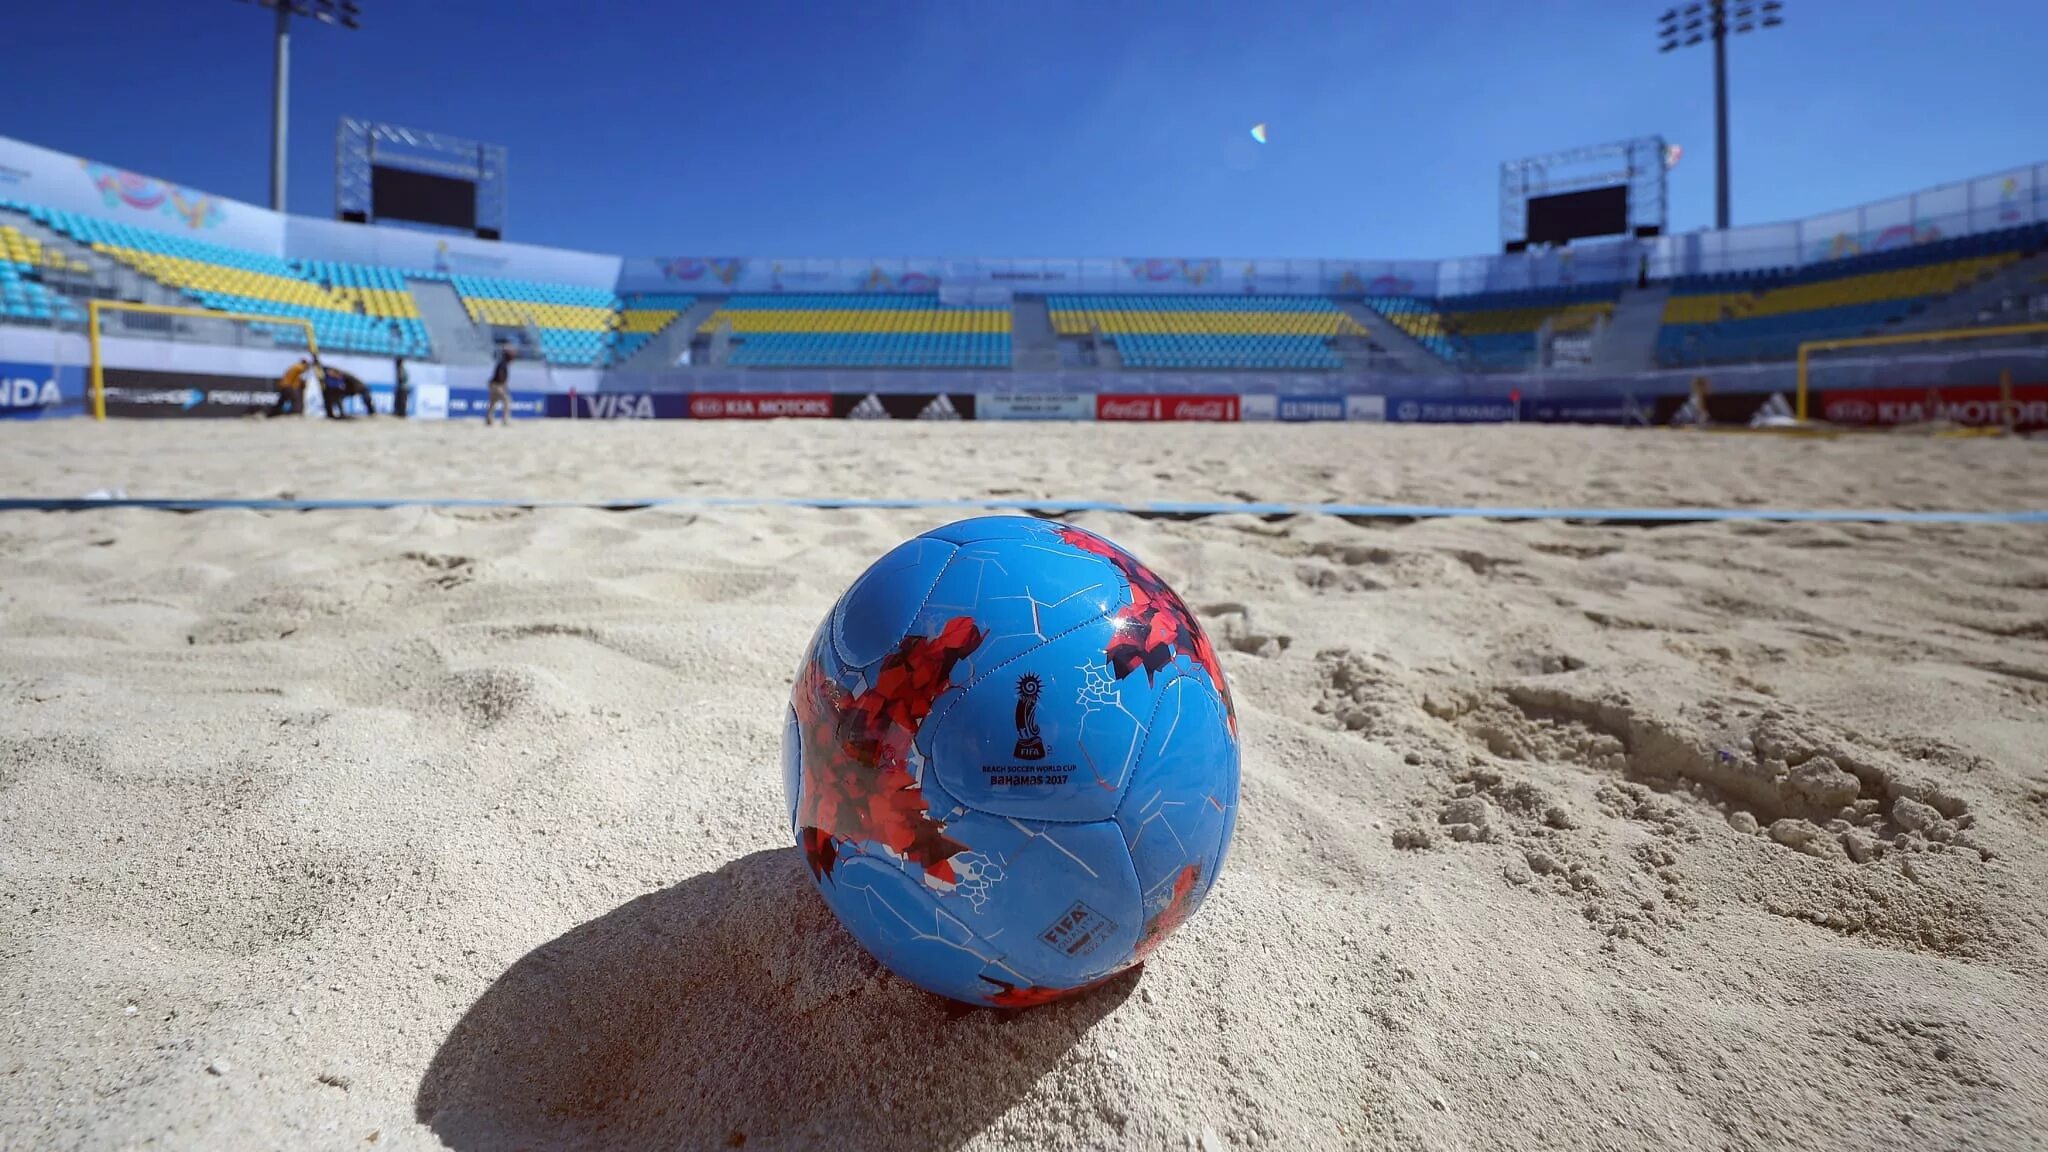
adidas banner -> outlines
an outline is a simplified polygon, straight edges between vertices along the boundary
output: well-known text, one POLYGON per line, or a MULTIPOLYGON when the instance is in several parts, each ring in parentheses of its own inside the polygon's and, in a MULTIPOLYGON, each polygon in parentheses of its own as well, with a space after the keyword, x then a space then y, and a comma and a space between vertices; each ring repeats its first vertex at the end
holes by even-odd
POLYGON ((833 416, 849 419, 949 421, 975 418, 976 396, 970 393, 872 393, 834 393, 831 406, 833 416))

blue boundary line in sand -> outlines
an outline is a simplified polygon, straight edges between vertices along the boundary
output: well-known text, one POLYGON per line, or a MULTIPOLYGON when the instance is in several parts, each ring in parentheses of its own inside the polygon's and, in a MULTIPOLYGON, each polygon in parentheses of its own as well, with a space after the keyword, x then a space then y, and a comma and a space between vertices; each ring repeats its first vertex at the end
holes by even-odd
POLYGON ((1563 520, 1612 523, 1799 522, 1892 524, 2048 524, 2048 509, 1986 512, 1829 509, 1806 510, 1766 509, 1579 507, 1504 507, 1380 504, 1258 502, 1131 502, 1059 499, 991 498, 957 499, 793 497, 677 497, 588 501, 576 500, 456 498, 231 499, 132 498, 100 499, 0 498, 0 511, 80 511, 127 508, 182 512, 234 510, 291 512, 417 508, 454 509, 579 509, 621 511, 655 508, 699 509, 778 507, 830 509, 1001 511, 1060 513, 1096 511, 1148 516, 1204 516, 1234 514, 1265 516, 1321 515, 1365 519, 1420 519, 1563 520))

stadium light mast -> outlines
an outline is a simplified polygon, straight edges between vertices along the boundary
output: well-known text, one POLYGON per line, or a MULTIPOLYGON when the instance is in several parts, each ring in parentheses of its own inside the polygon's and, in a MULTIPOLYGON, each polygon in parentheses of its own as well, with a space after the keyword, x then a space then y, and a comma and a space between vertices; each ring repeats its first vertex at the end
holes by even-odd
POLYGON ((243 0, 274 11, 276 23, 270 208, 281 213, 285 211, 288 126, 290 28, 292 16, 308 17, 318 22, 351 30, 359 29, 359 9, 354 0, 243 0))
POLYGON ((1711 37, 1714 53, 1716 144, 1716 227, 1725 232, 1730 226, 1730 194, 1726 46, 1729 36, 1783 25, 1781 0, 1709 0, 1668 10, 1659 17, 1660 53, 1669 53, 1682 46, 1696 46, 1711 37))

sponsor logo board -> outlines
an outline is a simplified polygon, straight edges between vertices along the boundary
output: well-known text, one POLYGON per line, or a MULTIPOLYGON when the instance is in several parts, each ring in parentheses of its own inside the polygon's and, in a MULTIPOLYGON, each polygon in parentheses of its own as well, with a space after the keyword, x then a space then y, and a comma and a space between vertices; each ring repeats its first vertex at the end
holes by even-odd
MULTIPOLYGON (((448 389, 446 418, 483 418, 486 414, 489 396, 489 389, 469 388, 448 389)), ((521 419, 546 417, 549 394, 513 391, 510 395, 511 417, 521 419)), ((309 406, 313 406, 313 400, 309 397, 309 406)))
POLYGON ((976 396, 968 393, 912 393, 869 392, 833 394, 832 415, 847 419, 934 420, 972 419, 976 416, 976 396))
POLYGON ((1517 417, 1517 405, 1508 399, 1455 399, 1407 398, 1387 400, 1389 416, 1394 422, 1460 423, 1510 422, 1517 417))
MULTIPOLYGON (((108 368, 103 371, 102 380, 106 412, 111 417, 140 418, 234 418, 275 407, 278 395, 274 379, 108 368)), ((309 390, 305 401, 309 410, 320 409, 319 394, 309 390)))
POLYGON ((689 396, 687 414, 694 419, 743 419, 828 418, 833 415, 834 394, 819 391, 815 393, 696 393, 689 396))
POLYGON ((1566 396, 1524 400, 1522 406, 1523 418, 1533 422, 1595 424, 1640 424, 1649 422, 1653 413, 1653 404, 1630 397, 1610 395, 1566 396))
POLYGON ((996 420, 1093 420, 1096 413, 1096 397, 1087 394, 1033 393, 981 393, 976 397, 977 418, 996 420))
POLYGON ((1338 395, 1322 396, 1282 396, 1278 398, 1277 418, 1283 422, 1343 421, 1349 418, 1346 398, 1338 395))
POLYGON ((634 420, 679 419, 688 416, 688 397, 680 393, 620 393, 599 392, 584 394, 552 394, 546 397, 546 412, 549 417, 585 420, 634 420))
POLYGON ((29 420, 76 416, 88 410, 83 394, 83 370, 74 366, 65 366, 53 372, 52 366, 8 362, 0 364, 0 419, 29 420))
POLYGON ((1374 422, 1382 422, 1387 419, 1386 406, 1386 397, 1378 395, 1347 395, 1345 399, 1345 419, 1351 421, 1374 422))
POLYGON ((1096 419, 1106 421, 1169 421, 1229 422, 1239 420, 1239 398, 1235 395, 1192 395, 1170 394, 1149 395, 1101 394, 1096 397, 1096 419))
MULTIPOLYGON (((1995 385, 1928 389, 1834 390, 1818 393, 1811 414, 1830 423, 1887 426, 1940 420, 1966 426, 1994 426, 2006 424, 2007 408, 2001 389, 1995 385)), ((2024 384, 2011 387, 2011 414, 2015 425, 2022 429, 2048 428, 2048 384, 2024 384)))

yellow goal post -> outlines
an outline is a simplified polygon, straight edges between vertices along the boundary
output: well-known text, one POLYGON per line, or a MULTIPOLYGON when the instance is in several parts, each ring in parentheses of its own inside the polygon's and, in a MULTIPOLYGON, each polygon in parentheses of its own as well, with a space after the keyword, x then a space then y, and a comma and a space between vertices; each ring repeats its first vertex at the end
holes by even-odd
POLYGON ((1803 424, 1809 419, 1809 358, 1811 353, 1866 347, 1882 347, 1915 344, 1937 345, 1947 341, 1963 341, 2048 332, 2048 322, 2009 325, 1947 329, 1866 337, 1830 339, 1804 342, 1797 347, 1797 392, 1795 410, 1796 419, 1803 424))
MULTIPOLYGON (((107 315, 126 314, 164 317, 171 320, 182 317, 211 324, 279 326, 297 328, 303 332, 306 354, 318 356, 319 348, 311 321, 299 317, 220 311, 198 307, 173 306, 95 299, 88 301, 87 332, 89 363, 89 382, 94 420, 106 421, 106 410, 102 340, 103 320, 107 315)), ((279 344, 269 338, 260 348, 297 351, 292 346, 279 344)), ((240 337, 243 329, 237 329, 235 338, 225 342, 245 347, 240 337)), ((153 338, 147 334, 138 334, 138 338, 153 338)))

